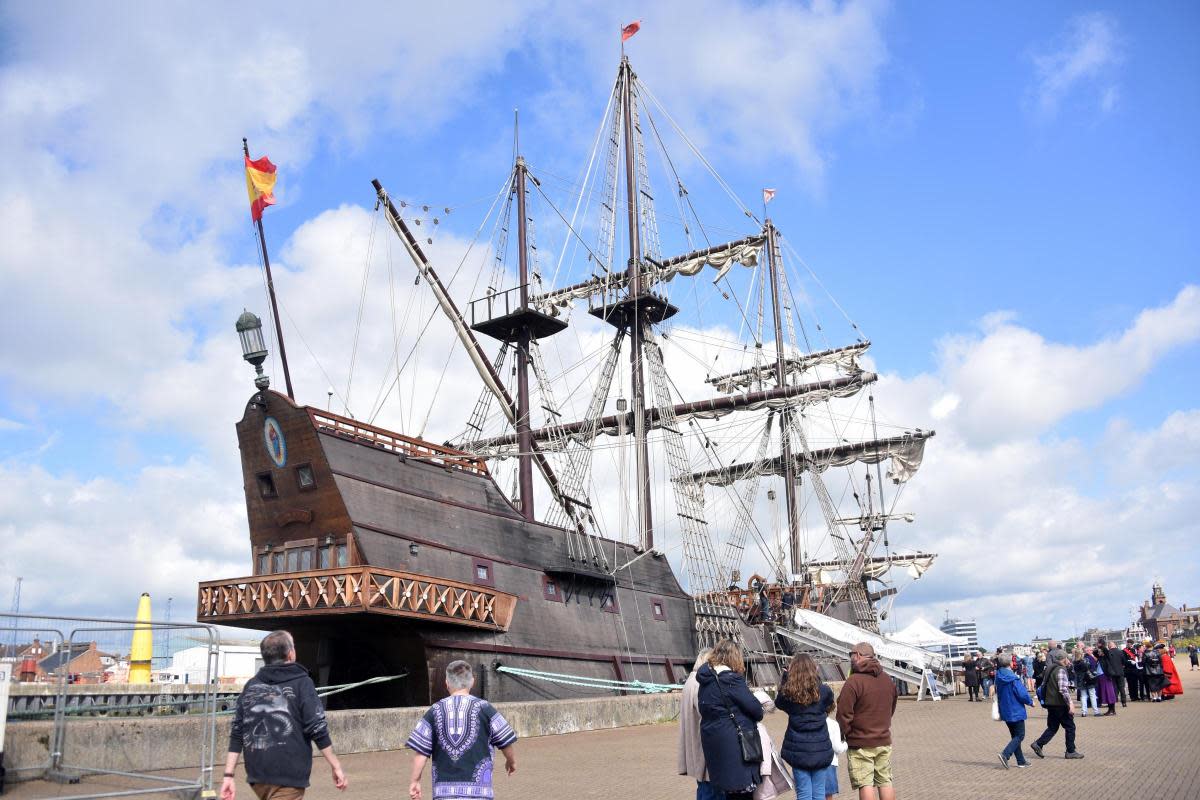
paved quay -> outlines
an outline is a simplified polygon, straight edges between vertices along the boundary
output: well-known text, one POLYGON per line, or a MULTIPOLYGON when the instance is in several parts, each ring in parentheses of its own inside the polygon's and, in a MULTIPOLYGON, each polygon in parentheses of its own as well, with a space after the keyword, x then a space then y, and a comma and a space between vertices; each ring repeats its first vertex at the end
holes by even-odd
MULTIPOLYGON (((1006 742, 1006 728, 990 719, 990 703, 968 703, 963 695, 934 703, 901 699, 894 722, 896 791, 900 797, 927 800, 974 798, 1016 798, 1044 796, 1048 786, 1069 789, 1073 796, 1104 798, 1138 797, 1159 800, 1194 800, 1200 796, 1200 672, 1189 672, 1187 658, 1176 658, 1186 694, 1167 703, 1132 703, 1112 717, 1078 719, 1077 748, 1086 755, 1083 760, 1065 761, 1062 733, 1045 749, 1046 759, 1038 760, 1025 746, 1032 768, 1003 770, 996 756, 1006 742)), ((672 800, 694 798, 694 783, 674 774, 676 725, 664 724, 524 739, 517 744, 518 770, 514 776, 496 775, 497 800, 529 800, 537 798, 672 800)), ((313 785, 306 796, 312 800, 398 800, 406 798, 411 752, 393 751, 349 755, 342 758, 351 786, 341 796, 332 788, 323 760, 314 761, 313 785)), ((33 800, 81 793, 82 786, 64 786, 35 782, 12 787, 5 800, 33 800)), ((1033 708, 1027 727, 1027 744, 1044 729, 1045 712, 1033 708)), ((779 712, 768 716, 768 727, 779 743, 787 719, 779 712)), ((123 789, 110 779, 85 781, 86 790, 123 789)), ((843 760, 839 775, 843 797, 853 798, 843 760)), ((239 800, 253 800, 249 786, 239 782, 239 800)), ((427 768, 424 797, 430 799, 427 768)))
MULTIPOLYGON (((1048 784, 1071 789, 1071 795, 1096 798, 1138 797, 1159 800, 1196 800, 1200 794, 1200 672, 1189 672, 1186 656, 1177 660, 1186 693, 1167 703, 1132 703, 1115 716, 1078 720, 1077 747, 1086 757, 1077 761, 1064 761, 1063 733, 1045 749, 1046 759, 1040 760, 1026 749, 1032 768, 1004 770, 996 757, 1007 740, 1007 728, 990 718, 990 703, 969 703, 962 695, 937 702, 901 700, 894 721, 896 790, 899 796, 922 800, 1035 797, 1044 795, 1048 784)), ((526 739, 517 744, 518 770, 513 776, 498 774, 495 779, 497 800, 548 798, 670 800, 694 798, 694 783, 675 773, 676 726, 667 724, 526 739)), ((408 752, 358 754, 344 759, 353 795, 364 800, 394 800, 405 795, 412 754, 408 752)), ((308 799, 331 800, 337 795, 318 761, 308 799)), ((1045 712, 1033 708, 1027 727, 1027 742, 1036 738, 1045 727, 1045 712)), ((778 712, 768 716, 768 728, 779 743, 787 718, 778 712)), ((843 761, 839 770, 840 796, 853 797, 843 761)), ((431 797, 427 775, 424 797, 431 797)))

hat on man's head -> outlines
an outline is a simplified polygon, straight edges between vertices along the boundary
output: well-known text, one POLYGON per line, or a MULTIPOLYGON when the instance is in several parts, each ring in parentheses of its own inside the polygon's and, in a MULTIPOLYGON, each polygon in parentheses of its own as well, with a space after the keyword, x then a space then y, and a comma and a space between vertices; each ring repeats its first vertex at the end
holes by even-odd
POLYGON ((1164 649, 1166 648, 1166 644, 1162 642, 1159 642, 1154 645, 1154 649, 1164 649))
POLYGON ((1068 655, 1065 650, 1061 649, 1056 649, 1050 652, 1049 656, 1051 660, 1056 662, 1068 657, 1068 655))
POLYGON ((873 646, 867 642, 859 642, 851 648, 851 652, 863 657, 875 657, 875 652, 873 646))

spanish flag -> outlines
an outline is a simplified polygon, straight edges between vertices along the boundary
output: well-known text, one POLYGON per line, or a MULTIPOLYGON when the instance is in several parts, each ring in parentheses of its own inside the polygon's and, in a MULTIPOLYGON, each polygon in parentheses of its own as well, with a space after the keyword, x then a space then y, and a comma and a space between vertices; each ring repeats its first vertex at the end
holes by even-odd
POLYGON ((275 203, 273 190, 276 180, 276 166, 265 156, 253 162, 246 154, 245 159, 246 180, 252 217, 256 222, 261 220, 264 208, 275 203))

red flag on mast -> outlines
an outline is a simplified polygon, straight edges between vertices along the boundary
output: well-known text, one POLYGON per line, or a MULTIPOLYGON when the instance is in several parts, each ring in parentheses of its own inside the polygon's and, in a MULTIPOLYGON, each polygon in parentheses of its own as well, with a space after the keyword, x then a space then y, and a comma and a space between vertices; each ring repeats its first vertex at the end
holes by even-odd
POLYGON ((252 219, 257 222, 261 219, 264 208, 275 203, 273 191, 276 179, 276 168, 265 155, 257 160, 251 160, 247 154, 245 160, 246 180, 251 209, 252 219))
POLYGON ((640 29, 640 20, 632 22, 622 28, 622 32, 621 41, 623 42, 629 39, 637 33, 640 29))

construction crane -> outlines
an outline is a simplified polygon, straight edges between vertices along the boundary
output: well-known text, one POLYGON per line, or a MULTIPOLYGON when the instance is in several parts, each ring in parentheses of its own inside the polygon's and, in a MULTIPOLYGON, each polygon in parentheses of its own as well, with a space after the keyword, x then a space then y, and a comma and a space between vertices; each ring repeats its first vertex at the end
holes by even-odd
POLYGON ((13 616, 13 629, 11 633, 10 642, 7 655, 11 658, 15 660, 18 634, 17 630, 19 622, 16 617, 20 612, 20 603, 21 589, 23 577, 16 577, 14 585, 13 594, 10 612, 13 616))

